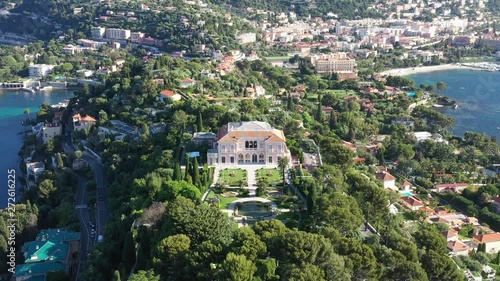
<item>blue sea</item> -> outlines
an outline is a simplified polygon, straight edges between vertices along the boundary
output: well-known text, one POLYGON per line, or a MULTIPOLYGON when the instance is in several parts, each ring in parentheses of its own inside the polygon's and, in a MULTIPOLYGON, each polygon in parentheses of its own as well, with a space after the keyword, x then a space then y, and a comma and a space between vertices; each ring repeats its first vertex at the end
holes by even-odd
POLYGON ((7 171, 10 169, 16 169, 16 184, 19 189, 19 182, 18 177, 22 176, 19 169, 20 160, 18 153, 22 146, 24 137, 23 130, 23 126, 21 122, 25 120, 23 112, 27 108, 31 111, 30 115, 31 119, 35 118, 40 105, 47 101, 50 104, 54 104, 66 99, 70 99, 73 95, 72 91, 64 90, 58 90, 43 92, 31 93, 19 91, 6 91, 0 90, 0 158, 0 181, 4 183, 0 185, 0 208, 5 208, 7 205, 7 171))
POLYGON ((500 140, 500 72, 473 71, 471 70, 459 69, 461 70, 451 70, 423 73, 405 76, 414 80, 417 87, 422 83, 427 84, 435 84, 441 81, 445 82, 448 89, 442 92, 436 91, 445 95, 451 98, 459 103, 459 107, 455 109, 447 107, 439 110, 443 113, 454 118, 456 123, 453 133, 461 138, 466 131, 474 131, 488 134, 490 136, 495 136, 500 140))

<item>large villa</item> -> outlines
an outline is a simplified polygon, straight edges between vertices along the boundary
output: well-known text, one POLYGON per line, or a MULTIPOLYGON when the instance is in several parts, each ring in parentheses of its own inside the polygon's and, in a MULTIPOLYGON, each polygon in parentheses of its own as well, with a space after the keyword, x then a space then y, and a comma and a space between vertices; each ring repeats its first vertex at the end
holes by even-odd
POLYGON ((207 158, 210 165, 214 165, 218 164, 225 165, 252 164, 277 165, 280 159, 284 157, 290 158, 290 153, 286 145, 286 140, 283 131, 272 128, 270 124, 266 122, 250 121, 246 122, 232 122, 225 125, 220 128, 217 134, 217 140, 213 149, 209 150, 207 154, 207 158))

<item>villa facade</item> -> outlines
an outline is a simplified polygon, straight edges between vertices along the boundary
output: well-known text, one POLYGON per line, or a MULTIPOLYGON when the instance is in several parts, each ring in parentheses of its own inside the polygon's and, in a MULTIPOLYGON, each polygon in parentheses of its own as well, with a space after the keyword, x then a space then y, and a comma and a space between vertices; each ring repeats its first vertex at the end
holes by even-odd
POLYGON ((286 145, 286 140, 283 131, 271 127, 271 125, 265 122, 250 121, 248 122, 232 122, 220 128, 217 135, 217 141, 214 149, 209 150, 207 154, 207 158, 210 165, 214 165, 218 164, 225 165, 254 164, 277 165, 280 159, 284 157, 290 158, 290 152, 286 145))

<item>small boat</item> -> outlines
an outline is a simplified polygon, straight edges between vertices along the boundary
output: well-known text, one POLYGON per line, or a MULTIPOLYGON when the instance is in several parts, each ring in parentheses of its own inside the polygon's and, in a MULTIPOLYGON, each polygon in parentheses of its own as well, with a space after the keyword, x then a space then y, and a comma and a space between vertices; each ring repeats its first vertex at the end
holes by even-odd
POLYGON ((461 90, 465 90, 465 87, 460 87, 461 90))
POLYGON ((455 109, 458 109, 459 105, 458 107, 458 104, 456 104, 452 107, 455 109))
POLYGON ((438 104, 434 104, 433 107, 437 108, 441 108, 445 106, 438 104))

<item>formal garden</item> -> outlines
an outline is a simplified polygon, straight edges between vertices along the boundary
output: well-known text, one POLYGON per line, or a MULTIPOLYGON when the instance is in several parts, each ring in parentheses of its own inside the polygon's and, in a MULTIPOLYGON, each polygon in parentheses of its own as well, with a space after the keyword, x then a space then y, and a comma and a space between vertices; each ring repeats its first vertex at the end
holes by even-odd
POLYGON ((256 171, 256 177, 258 181, 261 180, 265 181, 269 186, 278 185, 282 185, 283 181, 282 174, 280 170, 275 168, 263 168, 256 171))
POLYGON ((246 186, 247 184, 248 179, 247 175, 247 171, 243 169, 231 169, 227 168, 225 169, 220 171, 220 175, 218 183, 221 185, 226 185, 232 187, 239 187, 246 186))

